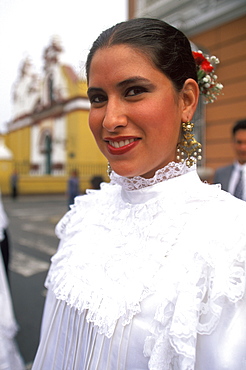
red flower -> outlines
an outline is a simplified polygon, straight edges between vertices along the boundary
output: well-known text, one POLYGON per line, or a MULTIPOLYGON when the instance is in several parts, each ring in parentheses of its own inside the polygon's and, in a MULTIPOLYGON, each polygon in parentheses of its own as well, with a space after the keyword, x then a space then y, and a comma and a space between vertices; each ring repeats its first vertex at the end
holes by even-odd
POLYGON ((210 63, 210 62, 206 60, 201 63, 201 68, 206 72, 212 72, 214 68, 210 63))
POLYGON ((193 50, 193 56, 195 60, 196 65, 197 65, 205 72, 212 72, 214 68, 206 58, 201 52, 194 52, 193 50))
POLYGON ((197 65, 201 65, 203 61, 207 60, 206 59, 201 52, 197 52, 193 51, 192 53, 194 58, 197 65))
POLYGON ((201 95, 205 98, 205 103, 213 103, 217 98, 217 97, 221 92, 223 85, 217 82, 217 77, 214 72, 214 65, 219 63, 219 59, 214 56, 210 57, 208 55, 204 55, 201 51, 196 52, 192 51, 194 59, 197 69, 197 76, 198 84, 200 91, 201 95))

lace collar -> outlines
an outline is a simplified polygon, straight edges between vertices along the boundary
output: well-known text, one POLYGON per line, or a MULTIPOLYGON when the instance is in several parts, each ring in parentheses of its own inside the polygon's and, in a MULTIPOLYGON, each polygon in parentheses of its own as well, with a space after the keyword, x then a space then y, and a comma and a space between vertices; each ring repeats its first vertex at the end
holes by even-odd
POLYGON ((190 168, 187 167, 185 163, 180 163, 182 162, 177 163, 173 161, 163 168, 157 170, 155 174, 152 178, 148 179, 138 176, 131 178, 120 176, 113 171, 110 176, 111 183, 115 183, 122 186, 126 190, 137 190, 154 185, 169 179, 180 176, 192 171, 196 168, 194 165, 190 168))

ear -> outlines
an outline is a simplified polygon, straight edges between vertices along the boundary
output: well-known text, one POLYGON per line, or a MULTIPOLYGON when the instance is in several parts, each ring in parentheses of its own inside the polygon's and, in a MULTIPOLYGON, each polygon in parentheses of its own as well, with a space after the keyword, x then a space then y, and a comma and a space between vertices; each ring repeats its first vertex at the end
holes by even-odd
POLYGON ((184 84, 182 91, 182 100, 183 104, 182 109, 182 121, 185 122, 191 121, 196 109, 199 97, 199 89, 198 85, 196 81, 192 79, 187 79, 184 84))

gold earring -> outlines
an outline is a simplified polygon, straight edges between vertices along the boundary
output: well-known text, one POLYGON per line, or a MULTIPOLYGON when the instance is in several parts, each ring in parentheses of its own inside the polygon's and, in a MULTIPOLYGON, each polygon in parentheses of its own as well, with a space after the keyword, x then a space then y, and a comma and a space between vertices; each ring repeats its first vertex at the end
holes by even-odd
POLYGON ((177 159, 181 161, 182 163, 185 162, 187 167, 191 167, 194 163, 197 163, 197 160, 201 160, 202 158, 201 154, 202 150, 202 145, 198 142, 197 142, 192 133, 194 125, 194 124, 189 121, 187 122, 183 122, 182 125, 182 134, 183 136, 180 142, 178 143, 177 148, 177 159))
POLYGON ((110 176, 111 172, 112 174, 112 169, 110 164, 108 161, 107 168, 107 173, 110 178, 110 176))

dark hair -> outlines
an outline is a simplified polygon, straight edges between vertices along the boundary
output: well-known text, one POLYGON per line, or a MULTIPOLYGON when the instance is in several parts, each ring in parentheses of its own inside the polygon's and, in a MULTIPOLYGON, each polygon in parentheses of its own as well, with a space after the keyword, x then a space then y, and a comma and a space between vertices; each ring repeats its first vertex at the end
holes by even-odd
POLYGON ((244 129, 245 131, 246 127, 246 119, 241 120, 237 121, 232 130, 233 137, 234 135, 235 137, 236 132, 241 129, 244 129))
POLYGON ((186 79, 191 78, 197 81, 197 75, 195 62, 191 50, 190 42, 184 34, 180 31, 167 23, 157 19, 145 18, 136 18, 118 24, 102 32, 93 44, 87 57, 86 68, 87 80, 89 80, 90 67, 93 56, 98 49, 115 45, 126 44, 139 50, 147 55, 155 66, 167 76, 171 80, 178 91, 181 90, 186 79))

